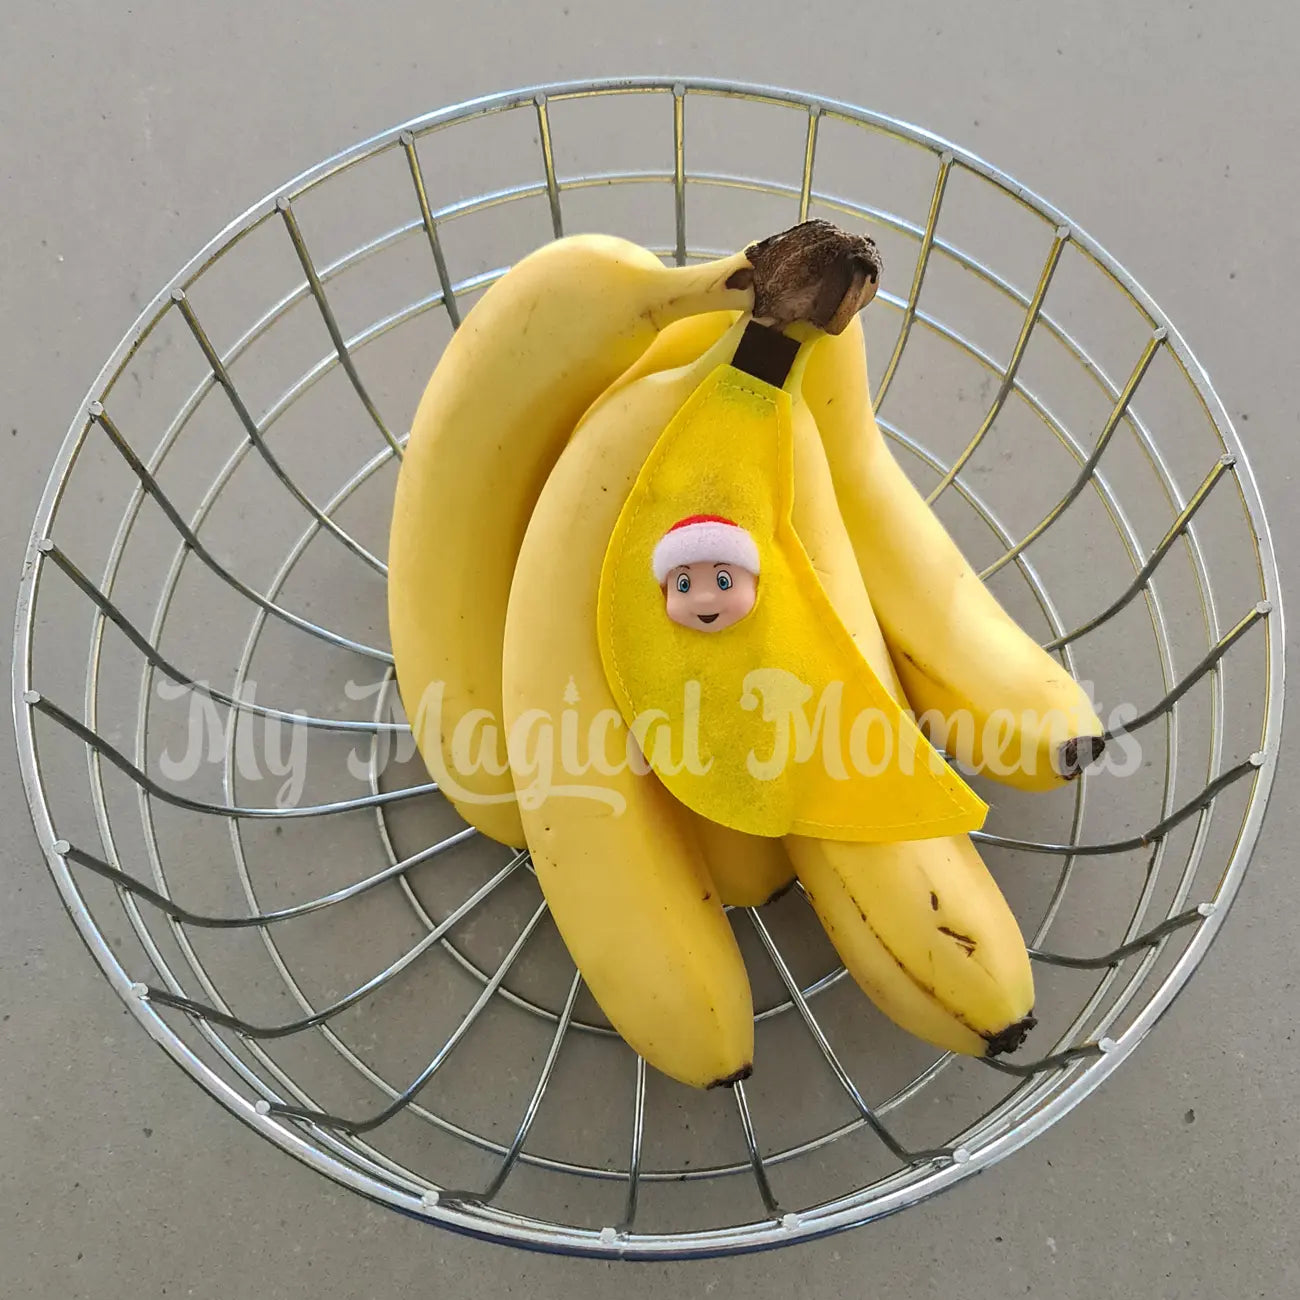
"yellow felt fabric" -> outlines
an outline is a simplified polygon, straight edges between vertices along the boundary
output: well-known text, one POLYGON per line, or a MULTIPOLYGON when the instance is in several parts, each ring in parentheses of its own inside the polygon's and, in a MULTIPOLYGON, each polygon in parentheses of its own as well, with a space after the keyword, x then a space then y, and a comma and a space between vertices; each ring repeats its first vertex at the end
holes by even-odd
POLYGON ((665 430, 648 458, 616 524, 603 564, 598 606, 598 636, 605 672, 620 710, 661 782, 686 806, 720 824, 765 837, 792 834, 853 841, 911 840, 969 832, 982 825, 987 809, 891 698, 835 613, 791 524, 792 442, 789 393, 724 365, 707 377, 665 430), (716 633, 694 630, 671 621, 650 561, 656 543, 677 520, 697 514, 721 515, 746 528, 757 544, 761 560, 756 603, 746 618, 716 633))

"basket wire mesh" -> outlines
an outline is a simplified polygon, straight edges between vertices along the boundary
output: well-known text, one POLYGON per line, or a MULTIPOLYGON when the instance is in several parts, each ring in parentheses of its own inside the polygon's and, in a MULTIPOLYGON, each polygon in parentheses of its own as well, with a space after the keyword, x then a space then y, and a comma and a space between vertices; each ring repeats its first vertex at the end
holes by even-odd
POLYGON ((454 106, 383 133, 309 171, 232 222, 143 312, 77 411, 38 510, 18 601, 13 694, 22 772, 38 836, 68 912, 104 973, 153 1040, 234 1115, 298 1159, 372 1199, 466 1233, 543 1250, 626 1257, 713 1255, 770 1247, 858 1225, 924 1199, 1019 1148, 1088 1095, 1147 1034, 1202 958, 1240 884, 1265 811, 1281 734, 1283 642, 1275 560, 1254 482, 1225 410, 1182 339, 1129 274, 1050 205, 979 159, 919 129, 839 102, 713 81, 648 78, 532 88, 454 106), (797 891, 773 907, 731 913, 756 982, 758 1073, 726 1094, 695 1095, 646 1072, 592 1005, 555 935, 524 854, 500 849, 454 819, 410 752, 383 632, 385 505, 429 360, 475 299, 527 246, 601 220, 680 264, 731 249, 755 235, 768 204, 782 225, 817 214, 870 231, 888 251, 885 284, 869 312, 881 426, 992 585, 1076 674, 1141 702, 1111 724, 1115 740, 1146 736, 1136 777, 1091 776, 1038 805, 998 792, 981 847, 1016 906, 1039 974, 1045 1039, 1008 1060, 964 1061, 905 1042, 850 987, 797 891), (327 789, 287 793, 246 758, 267 737, 309 737, 327 789), (195 717, 219 737, 203 770, 180 779, 163 737, 194 736, 195 717), (288 253, 293 273, 280 293, 270 266, 288 253), (285 937, 314 922, 333 927, 291 944, 285 937), (749 167, 742 146, 755 137, 767 152, 749 167), (981 250, 1000 230, 1006 264, 981 250), (616 124, 635 105, 642 136, 616 124), (637 149, 661 164, 628 170, 637 149))

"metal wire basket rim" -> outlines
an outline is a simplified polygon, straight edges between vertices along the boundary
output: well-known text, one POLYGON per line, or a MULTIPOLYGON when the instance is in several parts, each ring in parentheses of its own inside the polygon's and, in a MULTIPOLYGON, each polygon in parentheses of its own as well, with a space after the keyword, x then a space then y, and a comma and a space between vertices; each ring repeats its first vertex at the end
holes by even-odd
POLYGON ((684 76, 626 77, 541 84, 467 100, 414 118, 370 137, 314 165, 251 206, 208 241, 140 312, 86 393, 51 469, 34 521, 17 597, 13 667, 13 711, 22 778, 38 839, 66 910, 91 954, 125 1005, 167 1055, 241 1122, 333 1180, 373 1200, 470 1236, 547 1252, 649 1259, 744 1253, 824 1236, 898 1211, 1010 1154, 1042 1132, 1099 1086, 1139 1043, 1173 1002, 1220 929, 1257 840, 1274 782, 1282 717, 1285 631, 1276 560, 1268 523, 1245 449, 1210 379, 1180 333, 1128 270, 1082 229, 1042 197, 978 156, 926 129, 834 99, 766 85, 684 76), (37 544, 47 536, 68 470, 89 428, 89 409, 142 344, 174 292, 193 280, 215 256, 288 200, 401 140, 404 133, 418 136, 467 118, 569 97, 658 91, 682 96, 692 91, 800 109, 870 127, 952 158, 1058 226, 1067 226, 1073 243, 1116 280, 1167 338, 1229 451, 1236 455, 1236 478, 1257 539, 1256 553, 1266 598, 1272 605, 1267 649, 1268 703, 1261 746, 1263 757, 1236 844, 1220 880, 1217 905, 1129 1028, 1100 1056, 1062 1068, 1078 1076, 1035 1113, 956 1161, 875 1200, 869 1217, 861 1214, 862 1190, 753 1232, 753 1225, 646 1240, 546 1223, 551 1240, 538 1240, 536 1220, 488 1206, 475 1206, 472 1213, 434 1199, 403 1193, 336 1159, 327 1159, 294 1128, 262 1113, 200 1059, 143 998, 103 937, 80 894, 56 836, 36 764, 30 702, 34 600, 39 564, 37 544))

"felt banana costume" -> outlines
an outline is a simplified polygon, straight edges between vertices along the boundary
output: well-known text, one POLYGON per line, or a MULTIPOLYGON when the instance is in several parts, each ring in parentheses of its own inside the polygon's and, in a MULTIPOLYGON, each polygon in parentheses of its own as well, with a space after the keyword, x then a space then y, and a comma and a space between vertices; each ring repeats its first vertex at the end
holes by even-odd
POLYGON ((604 668, 620 710, 659 779, 685 806, 722 825, 764 836, 797 834, 849 841, 887 841, 952 835, 980 827, 987 807, 931 747, 864 657, 824 592, 791 522, 793 487, 792 403, 813 338, 802 345, 781 388, 744 370, 741 355, 774 345, 762 335, 706 377, 669 423, 642 468, 615 526, 602 569, 597 627, 604 668), (749 612, 714 632, 714 605, 701 606, 700 628, 665 614, 676 592, 660 585, 668 580, 689 584, 688 568, 715 568, 729 595, 744 572, 757 579, 757 595, 749 612), (717 564, 689 565, 697 550, 675 540, 684 535, 713 551, 717 564))

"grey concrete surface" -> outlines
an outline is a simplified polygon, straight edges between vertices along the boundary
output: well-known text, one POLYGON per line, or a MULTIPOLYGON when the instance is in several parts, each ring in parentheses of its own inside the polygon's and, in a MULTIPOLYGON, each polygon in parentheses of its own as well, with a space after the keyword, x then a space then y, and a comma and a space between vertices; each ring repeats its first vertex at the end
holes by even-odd
MULTIPOLYGON (((1117 255, 1160 302, 1208 367, 1248 446, 1276 532, 1285 590, 1300 544, 1291 483, 1296 467, 1294 212, 1300 199, 1294 151, 1300 106, 1294 75, 1300 14, 1286 3, 1015 4, 749 5, 742 21, 722 5, 558 3, 544 9, 491 1, 470 7, 392 0, 295 4, 15 0, 0 11, 0 560, 15 585, 35 501, 75 403, 144 300, 245 203, 343 145, 424 110, 499 88, 554 78, 673 71, 765 81, 848 99, 918 123, 965 144, 1052 199, 1117 255)), ((925 1206, 831 1241, 758 1258, 687 1265, 611 1265, 539 1258, 471 1242, 402 1219, 338 1189, 242 1129, 153 1050, 93 968, 60 907, 36 849, 6 740, 0 831, 0 1296, 101 1300, 165 1296, 243 1298, 558 1295, 861 1295, 1270 1297, 1300 1293, 1295 918, 1300 896, 1289 839, 1298 787, 1286 762, 1255 863, 1224 934, 1185 994, 1124 1070, 1065 1121, 1009 1161, 925 1206)))

